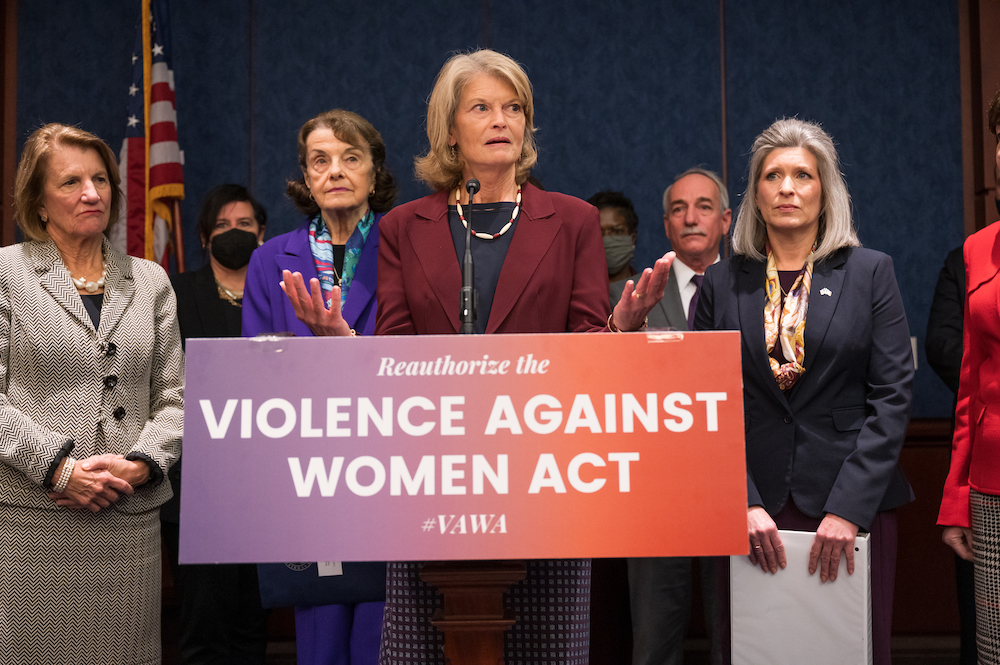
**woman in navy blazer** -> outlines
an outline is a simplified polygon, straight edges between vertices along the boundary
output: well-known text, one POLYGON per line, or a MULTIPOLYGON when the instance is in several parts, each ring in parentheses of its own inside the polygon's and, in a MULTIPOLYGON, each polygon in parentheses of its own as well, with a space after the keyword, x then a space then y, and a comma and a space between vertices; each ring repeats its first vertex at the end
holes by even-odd
POLYGON ((734 256, 708 269, 701 292, 695 328, 741 330, 745 409, 750 560, 772 574, 787 565, 778 529, 817 531, 808 564, 810 575, 819 570, 822 582, 835 580, 842 555, 849 574, 854 571, 853 542, 860 528, 871 532, 874 662, 888 664, 896 541, 895 508, 912 500, 913 494, 897 463, 909 419, 913 366, 908 326, 889 256, 859 247, 851 216, 850 200, 831 138, 816 124, 790 119, 776 121, 754 142, 747 188, 733 231, 734 256))
MULTIPOLYGON (((385 165, 386 150, 382 137, 368 121, 355 113, 338 109, 323 113, 305 123, 299 132, 298 149, 302 178, 288 182, 287 192, 306 219, 295 231, 271 239, 253 253, 247 274, 243 302, 243 337, 251 337, 264 333, 291 332, 298 336, 327 336, 372 335, 376 319, 375 295, 380 217, 394 204, 397 185, 385 165)), ((377 659, 384 601, 373 599, 366 602, 295 608, 298 665, 372 665, 377 659)), ((369 565, 362 571, 345 566, 345 585, 384 589, 385 567, 369 565), (363 583, 346 579, 352 575, 368 575, 363 583)), ((352 377, 336 376, 336 364, 328 360, 334 381, 352 381, 352 377)))

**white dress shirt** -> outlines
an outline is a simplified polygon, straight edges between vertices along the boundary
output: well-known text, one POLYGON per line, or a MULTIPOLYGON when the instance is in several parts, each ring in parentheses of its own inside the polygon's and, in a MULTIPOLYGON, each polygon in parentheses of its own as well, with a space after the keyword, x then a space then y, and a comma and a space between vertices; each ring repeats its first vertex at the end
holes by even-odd
MULTIPOLYGON (((693 283, 692 279, 696 272, 681 261, 680 257, 676 257, 673 263, 674 272, 685 315, 687 318, 690 302, 697 290, 697 286, 693 283)), ((713 263, 719 262, 721 256, 717 256, 713 263)))

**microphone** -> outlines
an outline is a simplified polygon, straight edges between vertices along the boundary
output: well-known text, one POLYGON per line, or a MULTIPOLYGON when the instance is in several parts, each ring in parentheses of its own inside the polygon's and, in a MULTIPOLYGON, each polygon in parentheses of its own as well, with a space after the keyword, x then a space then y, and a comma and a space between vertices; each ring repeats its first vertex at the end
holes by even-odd
POLYGON ((460 334, 475 334, 475 322, 477 318, 477 294, 474 288, 474 268, 471 247, 472 213, 472 203, 474 194, 480 190, 481 186, 478 180, 473 178, 467 181, 466 189, 469 194, 469 203, 466 212, 466 237, 465 250, 462 269, 463 282, 460 294, 460 334))

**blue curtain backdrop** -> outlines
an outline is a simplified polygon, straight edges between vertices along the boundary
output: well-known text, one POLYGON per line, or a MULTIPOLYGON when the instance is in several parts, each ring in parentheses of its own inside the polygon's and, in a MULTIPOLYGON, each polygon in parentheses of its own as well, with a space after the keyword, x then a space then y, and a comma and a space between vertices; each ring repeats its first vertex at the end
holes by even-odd
MULTIPOLYGON (((535 174, 548 188, 585 198, 602 189, 621 190, 634 201, 640 220, 637 265, 648 265, 668 248, 662 226, 662 192, 676 174, 694 165, 723 169, 721 75, 725 65, 727 143, 725 157, 734 208, 744 188, 749 148, 754 136, 777 117, 791 116, 820 121, 838 142, 863 244, 893 256, 912 334, 918 337, 919 359, 914 417, 948 416, 952 396, 925 363, 922 346, 934 284, 946 252, 963 241, 958 12, 957 1, 727 2, 723 20, 718 3, 681 1, 457 2, 259 0, 221 3, 171 0, 178 128, 184 154, 187 198, 182 205, 189 268, 201 266, 203 255, 194 225, 203 194, 220 182, 246 183, 269 210, 268 236, 291 230, 300 218, 284 195, 284 180, 297 174, 296 133, 303 122, 320 111, 339 106, 359 112, 379 128, 387 144, 389 165, 400 181, 400 203, 427 193, 412 177, 412 159, 426 150, 425 105, 437 71, 451 52, 485 45, 508 53, 524 64, 534 85, 541 154, 535 174), (719 33, 724 19, 725 63, 719 33)), ((131 52, 140 4, 118 0, 21 0, 18 10, 18 135, 21 142, 39 125, 52 120, 77 124, 105 138, 117 153, 123 137, 131 52)))

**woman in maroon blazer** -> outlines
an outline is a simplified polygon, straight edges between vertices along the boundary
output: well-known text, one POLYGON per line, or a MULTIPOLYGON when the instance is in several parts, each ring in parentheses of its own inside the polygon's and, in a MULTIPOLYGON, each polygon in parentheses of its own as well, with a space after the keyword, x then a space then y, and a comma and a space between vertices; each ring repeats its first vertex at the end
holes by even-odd
MULTIPOLYGON (((598 211, 575 197, 541 191, 526 182, 536 159, 531 85, 521 67, 508 57, 487 49, 451 57, 439 74, 428 106, 427 125, 430 150, 416 162, 416 175, 437 192, 392 210, 380 222, 376 334, 450 334, 459 332, 460 261, 464 253, 469 197, 463 184, 475 177, 482 187, 472 202, 473 251, 478 307, 475 329, 477 333, 511 333, 629 331, 643 327, 646 314, 663 296, 672 253, 645 270, 636 284, 629 282, 613 312, 609 313, 607 275, 598 211)), ((507 661, 528 663, 557 662, 569 665, 588 662, 590 561, 529 561, 528 578, 510 591, 519 621, 506 635, 507 661)), ((417 563, 394 563, 390 565, 381 659, 382 663, 443 662, 442 639, 429 622, 432 611, 440 605, 440 597, 417 579, 417 563)))
MULTIPOLYGON (((1000 224, 995 223, 967 238, 964 247, 966 282, 963 352, 951 463, 938 520, 945 528, 943 538, 962 558, 975 561, 975 592, 977 612, 977 640, 980 664, 1000 663, 1000 544, 1000 224)), ((999 91, 988 109, 989 128, 998 138, 996 161, 1000 172, 1000 95, 999 91)))

